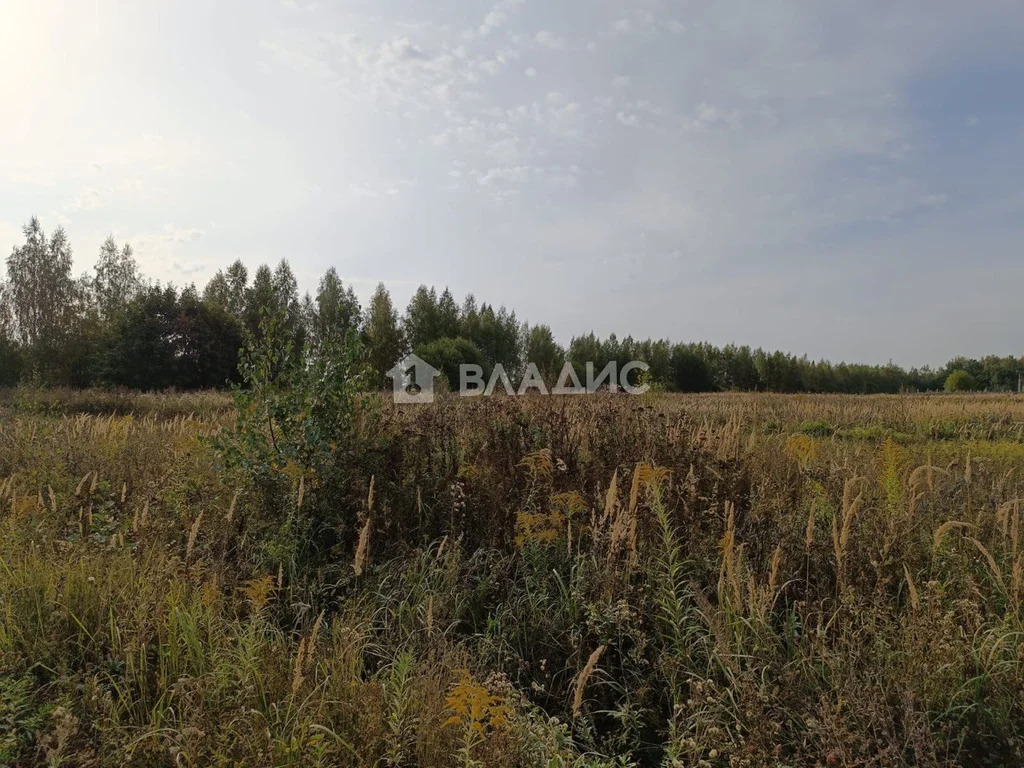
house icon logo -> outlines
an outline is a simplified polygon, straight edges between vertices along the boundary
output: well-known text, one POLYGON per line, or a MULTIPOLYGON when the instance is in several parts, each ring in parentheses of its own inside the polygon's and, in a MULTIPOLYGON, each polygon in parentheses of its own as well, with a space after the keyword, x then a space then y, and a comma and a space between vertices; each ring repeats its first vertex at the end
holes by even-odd
POLYGON ((439 371, 421 358, 414 354, 409 354, 387 372, 386 376, 392 379, 393 398, 395 403, 432 403, 434 399, 433 382, 435 377, 441 375, 439 371))

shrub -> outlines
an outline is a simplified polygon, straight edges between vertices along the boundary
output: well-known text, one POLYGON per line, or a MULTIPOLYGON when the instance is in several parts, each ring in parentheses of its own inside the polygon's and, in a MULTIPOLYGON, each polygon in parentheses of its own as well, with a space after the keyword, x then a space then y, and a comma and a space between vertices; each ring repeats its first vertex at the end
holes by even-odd
POLYGON ((252 523, 265 529, 258 533, 264 555, 272 562, 291 564, 299 571, 322 560, 356 526, 356 513, 370 480, 363 472, 363 436, 372 430, 370 399, 363 394, 365 377, 362 348, 355 333, 325 340, 318 346, 297 354, 280 315, 264 316, 260 333, 250 348, 244 349, 240 369, 243 382, 232 391, 238 415, 234 426, 223 431, 214 443, 230 481, 235 480, 255 507, 252 523))
POLYGON ((34 682, 30 676, 17 677, 5 674, 0 676, 0 765, 8 765, 19 764, 19 757, 27 755, 34 741, 36 732, 42 730, 46 719, 46 711, 37 707, 34 703, 34 682))
POLYGON ((415 354, 439 370, 445 377, 450 391, 458 391, 460 383, 460 365, 478 365, 483 370, 485 381, 490 376, 486 359, 483 353, 477 345, 467 339, 461 338, 444 337, 422 346, 415 350, 415 354))
POLYGON ((944 389, 948 392, 956 392, 975 391, 980 388, 978 380, 971 374, 967 371, 962 369, 957 369, 950 373, 946 379, 944 385, 944 389))

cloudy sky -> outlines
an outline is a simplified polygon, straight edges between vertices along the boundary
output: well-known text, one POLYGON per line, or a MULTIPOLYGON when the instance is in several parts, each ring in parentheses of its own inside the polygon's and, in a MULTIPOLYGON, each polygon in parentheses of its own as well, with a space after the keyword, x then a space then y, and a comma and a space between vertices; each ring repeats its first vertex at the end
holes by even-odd
POLYGON ((288 257, 305 289, 332 264, 365 298, 383 280, 402 307, 420 282, 513 307, 521 318, 550 324, 561 341, 587 331, 759 345, 834 359, 936 364, 955 354, 1024 353, 1024 5, 1018 0, 803 1, 575 0, 290 0, 113 2, 109 0, 0 0, 0 252, 8 254, 30 215, 69 231, 79 270, 89 269, 106 234, 132 242, 148 275, 163 281, 204 283, 218 268, 239 257, 251 266, 288 257))

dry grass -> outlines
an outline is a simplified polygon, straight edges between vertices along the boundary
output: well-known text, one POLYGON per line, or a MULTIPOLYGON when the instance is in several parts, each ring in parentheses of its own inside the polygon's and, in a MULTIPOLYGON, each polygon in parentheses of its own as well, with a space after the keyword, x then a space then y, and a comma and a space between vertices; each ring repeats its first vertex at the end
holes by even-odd
POLYGON ((221 395, 156 395, 15 391, 0 397, 0 765, 507 766, 1015 765, 1024 760, 1024 638, 1020 525, 1024 456, 1024 398, 1009 396, 894 396, 724 395, 563 398, 442 399, 429 408, 384 408, 366 476, 325 527, 336 539, 310 569, 285 534, 325 493, 316 474, 296 473, 282 509, 219 468, 209 439, 233 419, 221 395))

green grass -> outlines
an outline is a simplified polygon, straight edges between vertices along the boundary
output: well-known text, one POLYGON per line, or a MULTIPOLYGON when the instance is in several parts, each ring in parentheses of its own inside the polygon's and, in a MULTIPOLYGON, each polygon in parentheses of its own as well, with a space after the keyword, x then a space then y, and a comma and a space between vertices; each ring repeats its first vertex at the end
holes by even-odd
POLYGON ((0 765, 149 766, 758 766, 835 765, 932 766, 1021 764, 1024 733, 1024 551, 1020 538, 1023 405, 1015 397, 866 397, 753 395, 442 399, 430 407, 394 408, 382 401, 371 431, 354 433, 351 453, 370 473, 317 474, 290 466, 263 469, 274 482, 265 492, 243 471, 221 468, 212 438, 234 421, 226 401, 213 397, 12 392, 0 403, 0 765), (95 413, 112 396, 128 406, 95 413))

